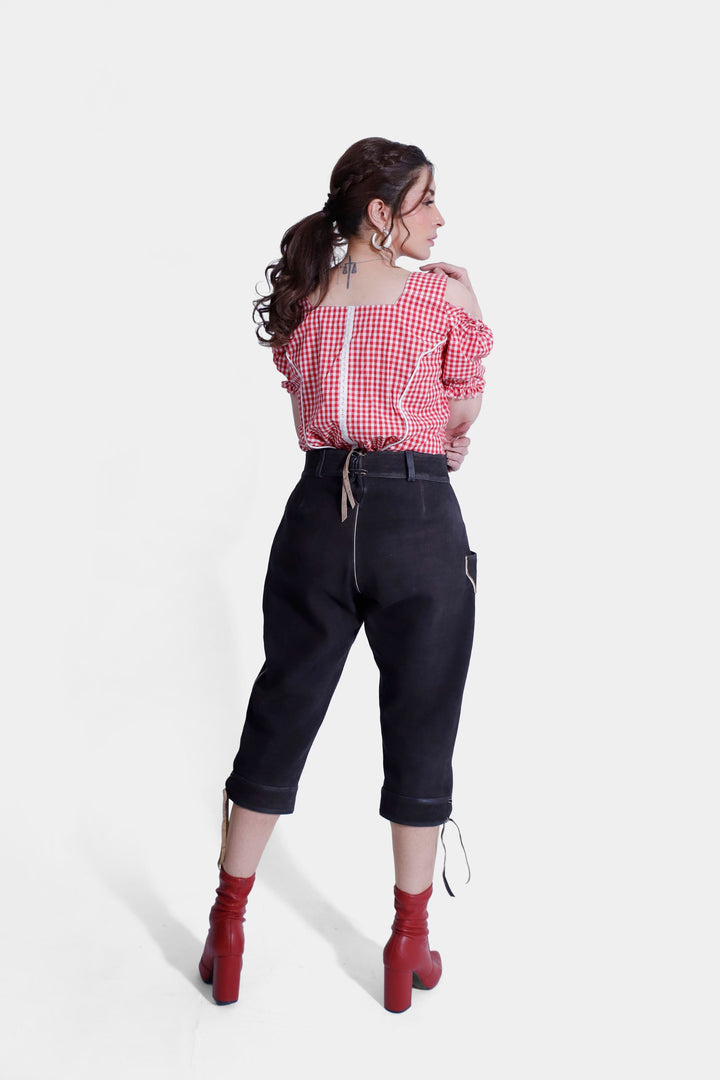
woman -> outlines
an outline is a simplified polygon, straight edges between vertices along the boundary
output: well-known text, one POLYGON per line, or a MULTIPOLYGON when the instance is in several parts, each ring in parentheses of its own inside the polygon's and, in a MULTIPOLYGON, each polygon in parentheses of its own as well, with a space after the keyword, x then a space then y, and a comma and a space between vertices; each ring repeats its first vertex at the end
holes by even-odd
POLYGON ((397 1013, 411 1006, 411 986, 434 987, 441 974, 440 956, 429 949, 427 923, 439 829, 451 814, 452 758, 473 634, 477 565, 447 473, 460 467, 470 442, 465 433, 480 412, 484 379, 482 360, 493 344, 466 272, 447 263, 431 263, 412 273, 396 265, 398 256, 427 260, 443 220, 435 202, 433 167, 419 148, 373 137, 353 144, 335 165, 325 206, 284 233, 280 259, 267 268, 270 293, 255 303, 260 342, 270 346, 291 398, 299 445, 306 453, 305 469, 289 500, 271 550, 263 601, 265 662, 252 690, 239 748, 224 794, 220 881, 200 970, 219 1005, 237 1000, 242 957, 244 912, 259 860, 279 815, 293 812, 299 778, 357 632, 362 624, 379 668, 384 777, 379 813, 390 821, 395 868, 395 920, 384 954, 386 1008, 397 1013))

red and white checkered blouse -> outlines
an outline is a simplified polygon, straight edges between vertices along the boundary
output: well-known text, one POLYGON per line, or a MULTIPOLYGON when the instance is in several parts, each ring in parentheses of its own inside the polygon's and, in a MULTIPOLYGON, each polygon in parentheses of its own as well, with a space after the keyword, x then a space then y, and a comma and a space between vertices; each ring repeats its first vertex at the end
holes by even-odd
POLYGON ((303 319, 285 346, 273 350, 274 363, 286 378, 282 385, 298 398, 302 423, 299 444, 302 450, 327 447, 444 453, 449 398, 471 398, 483 393, 485 369, 480 360, 492 350, 493 338, 489 327, 445 299, 446 277, 416 270, 408 275, 400 298, 393 304, 312 307, 305 299, 303 319))

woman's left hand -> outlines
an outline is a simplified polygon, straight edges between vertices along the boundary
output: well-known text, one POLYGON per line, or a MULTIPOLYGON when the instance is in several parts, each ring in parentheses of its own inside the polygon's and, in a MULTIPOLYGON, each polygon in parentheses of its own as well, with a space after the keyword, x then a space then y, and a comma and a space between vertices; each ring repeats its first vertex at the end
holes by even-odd
POLYGON ((473 291, 467 269, 445 262, 435 262, 422 265, 420 270, 434 274, 438 274, 456 280, 472 293, 473 291))
POLYGON ((457 471, 461 466, 468 451, 471 439, 465 436, 460 436, 449 442, 445 442, 445 449, 448 466, 449 471, 457 471))

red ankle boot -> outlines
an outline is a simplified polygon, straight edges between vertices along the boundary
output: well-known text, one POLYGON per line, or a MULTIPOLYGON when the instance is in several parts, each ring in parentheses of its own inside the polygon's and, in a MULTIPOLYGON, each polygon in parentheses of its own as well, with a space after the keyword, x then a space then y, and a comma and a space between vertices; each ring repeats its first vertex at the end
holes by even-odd
POLYGON ((220 866, 220 883, 217 889, 217 897, 209 914, 210 927, 199 969, 202 978, 205 983, 212 983, 214 1001, 220 1005, 236 1002, 238 998, 244 939, 243 925, 248 896, 256 876, 245 878, 231 876, 220 866))
POLYGON ((440 979, 442 968, 439 952, 429 950, 428 933, 427 907, 432 891, 432 885, 421 894, 410 894, 394 888, 396 914, 392 927, 392 934, 384 950, 385 981, 384 1004, 387 1011, 402 1012, 411 1006, 412 988, 432 989, 440 979))

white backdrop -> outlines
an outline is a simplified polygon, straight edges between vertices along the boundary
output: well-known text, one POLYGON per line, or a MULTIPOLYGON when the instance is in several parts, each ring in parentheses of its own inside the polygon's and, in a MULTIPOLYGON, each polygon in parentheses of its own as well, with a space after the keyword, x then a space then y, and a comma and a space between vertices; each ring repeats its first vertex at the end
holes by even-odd
POLYGON ((27 2, 0 3, 0 88, 2 100, 2 602, 3 652, 2 1080, 68 1077, 200 1078, 302 1069, 322 1078, 468 1069, 493 1080, 717 1076, 717 738, 717 173, 713 156, 716 59, 704 5, 610 1, 601 8, 559 1, 443 6, 283 2, 254 8, 224 1, 27 2), (248 910, 246 962, 238 1005, 218 1010, 195 973, 216 881, 221 790, 236 748, 249 689, 262 660, 260 598, 269 544, 301 463, 279 374, 254 338, 250 302, 286 226, 324 204, 332 164, 350 143, 369 134, 419 143, 436 166, 438 202, 447 221, 432 257, 467 266, 496 341, 469 459, 454 481, 480 565, 476 644, 456 758, 456 809, 474 873, 466 889, 458 845, 450 838, 451 901, 437 876, 430 935, 446 961, 442 984, 398 1018, 381 1009, 381 952, 393 915, 388 825, 376 815, 381 780, 375 673, 365 639, 358 641, 303 778, 296 815, 282 822, 264 858, 248 910))

